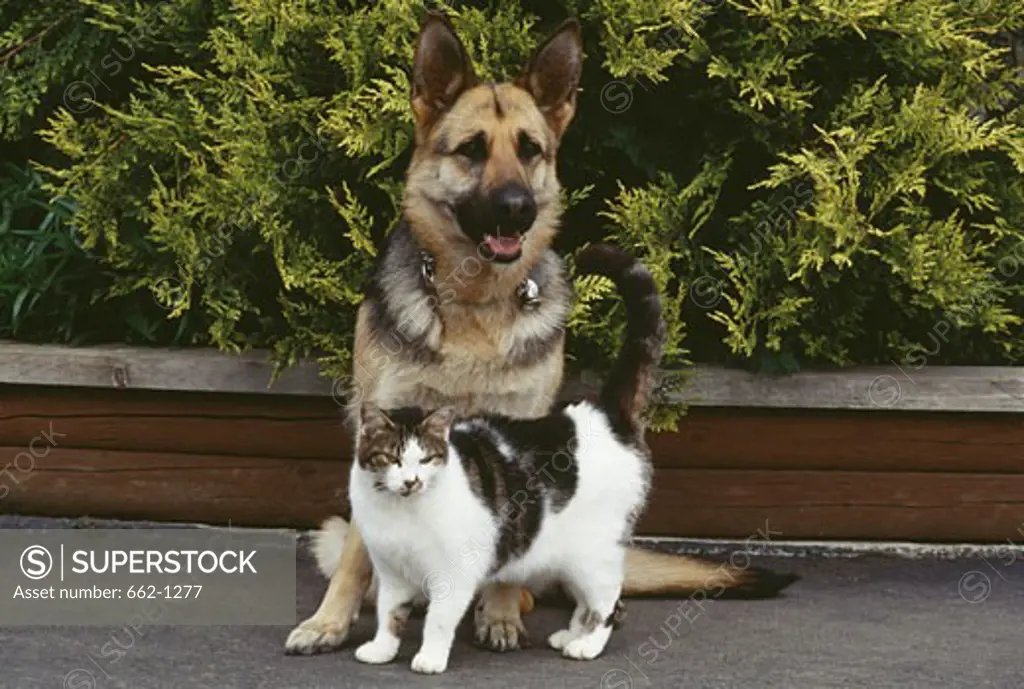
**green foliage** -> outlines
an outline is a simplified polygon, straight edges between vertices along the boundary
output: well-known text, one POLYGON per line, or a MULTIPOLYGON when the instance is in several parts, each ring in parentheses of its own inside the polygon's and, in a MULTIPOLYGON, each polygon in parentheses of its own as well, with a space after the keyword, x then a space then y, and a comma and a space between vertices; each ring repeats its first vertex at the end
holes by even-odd
POLYGON ((15 339, 34 342, 73 344, 110 341, 137 344, 175 344, 181 340, 181 331, 189 321, 169 322, 144 293, 115 300, 103 299, 112 282, 100 264, 81 247, 78 230, 73 224, 74 202, 65 197, 54 197, 43 189, 43 180, 38 172, 7 164, 0 168, 0 339, 15 339))
MULTIPOLYGON (((609 238, 642 256, 662 287, 670 334, 668 362, 719 361, 771 370, 900 360, 929 347, 928 363, 1016 363, 1024 352, 1024 83, 1008 43, 1024 29, 1024 5, 1017 0, 596 0, 564 3, 456 2, 447 7, 483 78, 514 76, 536 43, 568 12, 582 17, 588 53, 577 114, 560 152, 560 173, 572 202, 558 246, 569 258, 585 243, 609 238), (952 326, 939 351, 930 351, 938 322, 952 326)), ((412 138, 407 78, 417 27, 430 3, 414 0, 317 4, 303 0, 171 0, 155 6, 120 0, 58 0, 45 8, 9 0, 0 9, 8 29, 0 38, 5 98, 0 111, 6 137, 23 136, 33 108, 49 117, 31 158, 44 163, 57 193, 76 199, 75 221, 88 251, 101 258, 113 300, 144 299, 180 340, 230 349, 272 347, 283 365, 313 353, 336 374, 347 370, 358 292, 382 239, 398 220, 403 172, 412 138)), ((577 366, 603 367, 618 345, 623 319, 605 281, 578 279, 579 302, 570 321, 570 355, 577 366)))
POLYGON ((64 286, 75 283, 75 262, 81 268, 83 255, 65 224, 72 212, 67 199, 56 199, 49 204, 41 194, 41 179, 38 173, 27 172, 12 165, 6 165, 0 178, 0 292, 4 309, 0 322, 0 337, 12 338, 23 336, 39 321, 54 318, 57 323, 57 336, 65 340, 71 337, 78 295, 74 289, 69 290, 64 286))
POLYGON ((688 342, 699 360, 738 360, 759 368, 790 369, 812 363, 847 364, 885 362, 927 352, 929 363, 1016 363, 1024 352, 1024 204, 1024 141, 1021 70, 1023 6, 1016 2, 965 3, 924 0, 817 1, 788 3, 729 1, 693 33, 693 18, 670 20, 670 2, 659 16, 614 23, 614 31, 631 37, 625 56, 610 49, 604 60, 611 73, 649 76, 639 64, 657 65, 657 55, 674 54, 667 83, 643 94, 654 109, 635 101, 627 113, 648 124, 631 144, 648 158, 674 139, 689 145, 671 147, 678 159, 659 165, 660 178, 622 191, 611 201, 612 237, 644 254, 654 265, 672 256, 666 272, 691 285, 688 342), (674 31, 666 49, 638 36, 669 21, 674 31), (938 322, 952 325, 947 341, 935 351, 932 334, 938 322), (1017 31, 1017 64, 1003 42, 1017 31))
POLYGON ((0 4, 0 43, 0 75, 3 79, 3 98, 0 104, 0 140, 14 140, 29 134, 29 128, 38 122, 36 117, 40 108, 46 105, 54 84, 64 82, 71 83, 80 77, 83 65, 82 56, 95 56, 98 49, 107 44, 107 37, 84 22, 85 10, 78 2, 59 1, 44 3, 9 0, 0 4))

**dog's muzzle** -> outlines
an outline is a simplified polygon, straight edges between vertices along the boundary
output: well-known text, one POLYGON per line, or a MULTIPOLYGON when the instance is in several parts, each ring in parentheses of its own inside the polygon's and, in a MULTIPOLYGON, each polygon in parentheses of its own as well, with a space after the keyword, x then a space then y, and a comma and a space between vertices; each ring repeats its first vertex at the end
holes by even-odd
POLYGON ((456 209, 461 228, 469 237, 478 241, 482 257, 500 263, 514 262, 519 259, 522 253, 523 234, 529 231, 537 217, 537 208, 533 193, 519 182, 509 182, 494 189, 485 197, 477 196, 463 203, 456 209))

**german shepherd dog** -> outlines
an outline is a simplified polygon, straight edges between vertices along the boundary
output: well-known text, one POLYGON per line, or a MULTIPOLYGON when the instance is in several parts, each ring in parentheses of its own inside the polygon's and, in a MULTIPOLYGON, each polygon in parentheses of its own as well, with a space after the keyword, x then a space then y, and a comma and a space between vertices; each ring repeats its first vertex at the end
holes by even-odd
MULTIPOLYGON (((583 56, 580 26, 574 19, 565 22, 539 47, 514 83, 479 83, 464 46, 445 17, 431 13, 422 26, 415 49, 411 98, 416 142, 406 181, 402 221, 389 237, 358 314, 354 350, 354 388, 350 397, 349 420, 354 426, 360 402, 371 402, 381 408, 455 406, 463 413, 491 412, 534 419, 549 412, 563 381, 564 326, 573 296, 560 259, 550 248, 562 215, 555 159, 561 139, 574 114, 583 56)), ((342 644, 372 582, 371 563, 356 529, 335 517, 321 534, 318 560, 331 582, 316 613, 293 630, 286 642, 286 651, 309 654, 336 648, 342 644)), ((792 579, 753 568, 738 568, 633 547, 627 558, 624 595, 674 595, 717 589, 719 597, 767 597, 786 586, 792 579)), ((475 614, 476 640, 482 645, 498 651, 517 649, 526 636, 519 613, 532 607, 532 596, 516 587, 494 586, 483 591, 475 614)))

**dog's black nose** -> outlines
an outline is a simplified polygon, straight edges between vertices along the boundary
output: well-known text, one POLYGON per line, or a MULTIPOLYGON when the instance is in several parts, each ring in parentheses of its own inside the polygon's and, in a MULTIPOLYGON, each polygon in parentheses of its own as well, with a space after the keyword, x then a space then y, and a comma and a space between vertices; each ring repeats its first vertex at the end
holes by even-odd
POLYGON ((517 183, 508 183, 492 191, 492 203, 497 219, 501 234, 506 235, 514 233, 521 233, 530 228, 536 218, 537 210, 533 195, 530 190, 517 183))

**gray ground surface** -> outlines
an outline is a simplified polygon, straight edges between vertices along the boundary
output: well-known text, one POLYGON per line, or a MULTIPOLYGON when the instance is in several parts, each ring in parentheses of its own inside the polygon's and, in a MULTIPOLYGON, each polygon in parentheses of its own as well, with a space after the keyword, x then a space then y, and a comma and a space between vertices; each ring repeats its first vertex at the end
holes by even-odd
MULTIPOLYGON (((382 668, 355 663, 351 644, 339 652, 313 657, 288 657, 281 651, 288 627, 152 627, 129 633, 124 628, 0 627, 0 687, 16 689, 261 689, 320 689, 348 687, 589 687, 595 689, 808 687, 930 688, 935 687, 1024 687, 1024 565, 1010 559, 916 560, 868 556, 844 559, 757 559, 756 564, 803 575, 784 598, 764 601, 710 600, 702 611, 691 602, 665 600, 629 601, 626 626, 613 636, 605 656, 591 662, 568 661, 540 644, 518 653, 494 654, 470 646, 469 628, 464 625, 446 675, 424 678, 407 669, 419 637, 420 620, 410 625, 398 662, 382 668), (99 650, 116 636, 128 650, 116 663, 105 659, 99 650)), ((314 609, 326 584, 302 557, 297 588, 298 614, 303 618, 314 609)), ((538 642, 564 622, 567 611, 543 607, 526 622, 538 642)), ((351 643, 366 639, 371 632, 372 615, 363 614, 351 643)), ((12 526, 0 518, 0 529, 12 526)))

